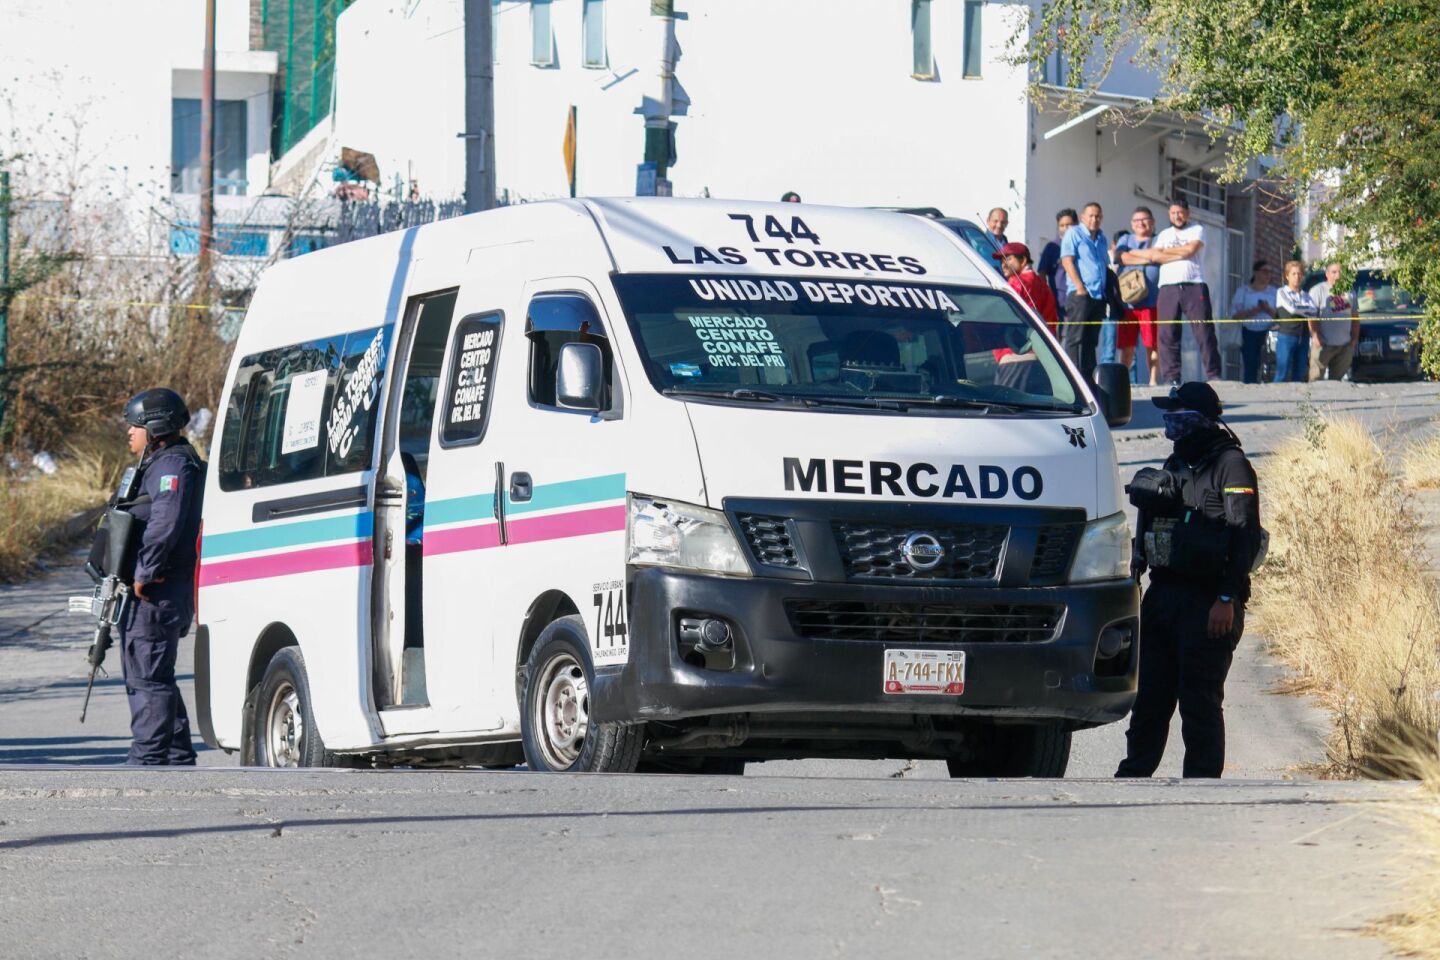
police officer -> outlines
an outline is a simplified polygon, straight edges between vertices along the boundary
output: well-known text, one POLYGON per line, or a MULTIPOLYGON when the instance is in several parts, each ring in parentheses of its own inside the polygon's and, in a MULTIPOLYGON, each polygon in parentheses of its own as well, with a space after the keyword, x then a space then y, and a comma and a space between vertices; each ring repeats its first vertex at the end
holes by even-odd
POLYGON ((1142 600, 1138 691, 1127 735, 1127 754, 1115 776, 1148 777, 1157 769, 1165 749, 1171 719, 1178 702, 1185 748, 1184 777, 1220 777, 1224 766, 1223 687, 1244 625, 1244 609, 1250 593, 1249 574, 1261 543, 1256 475, 1237 438, 1221 421, 1222 406, 1216 392, 1206 383, 1188 382, 1153 400, 1164 413, 1165 433, 1175 446, 1162 471, 1142 470, 1127 489, 1141 513, 1134 569, 1137 577, 1148 567, 1152 578, 1142 600))
POLYGON ((180 433, 191 418, 182 398, 172 390, 157 387, 138 394, 127 403, 124 414, 131 452, 142 457, 137 488, 141 493, 126 508, 145 524, 135 563, 132 597, 119 624, 122 664, 131 713, 132 742, 127 763, 135 765, 195 765, 188 716, 174 676, 178 645, 194 617, 193 596, 204 466, 196 451, 180 433))

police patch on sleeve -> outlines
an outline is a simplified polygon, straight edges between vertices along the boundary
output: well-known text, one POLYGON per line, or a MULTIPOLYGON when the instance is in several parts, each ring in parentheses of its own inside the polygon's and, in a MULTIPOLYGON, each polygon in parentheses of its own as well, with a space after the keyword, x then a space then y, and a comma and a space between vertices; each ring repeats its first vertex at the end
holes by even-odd
POLYGON ((178 475, 162 475, 159 482, 159 493, 164 493, 178 491, 179 487, 179 479, 178 475))

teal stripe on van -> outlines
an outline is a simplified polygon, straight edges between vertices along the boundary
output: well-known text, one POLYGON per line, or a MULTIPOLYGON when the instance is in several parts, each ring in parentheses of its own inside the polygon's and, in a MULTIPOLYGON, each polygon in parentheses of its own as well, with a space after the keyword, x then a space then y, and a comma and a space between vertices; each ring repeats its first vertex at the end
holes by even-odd
POLYGON ((515 514, 583 505, 624 498, 626 494, 625 474, 614 474, 535 486, 531 500, 517 503, 511 500, 507 492, 505 509, 507 516, 515 514))
POLYGON ((205 534, 202 541, 202 556, 207 559, 235 554, 293 547, 328 541, 371 537, 373 533, 373 514, 368 511, 313 520, 271 525, 261 525, 254 528, 227 533, 205 534))
MULTIPOLYGON (((608 475, 537 485, 531 500, 517 503, 506 496, 506 514, 510 516, 539 511, 586 505, 605 501, 623 499, 626 494, 625 474, 608 475)), ((425 526, 429 527, 458 522, 494 519, 494 496, 493 492, 484 494, 430 501, 425 504, 425 526)))

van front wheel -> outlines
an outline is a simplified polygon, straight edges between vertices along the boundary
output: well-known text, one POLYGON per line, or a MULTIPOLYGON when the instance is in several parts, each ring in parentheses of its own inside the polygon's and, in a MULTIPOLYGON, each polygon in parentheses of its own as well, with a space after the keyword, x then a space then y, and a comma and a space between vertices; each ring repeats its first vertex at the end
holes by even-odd
POLYGON ((249 699, 253 713, 250 728, 249 754, 256 766, 279 767, 318 767, 351 765, 348 758, 338 757, 326 750, 314 718, 304 661, 297 647, 290 646, 278 651, 267 667, 262 680, 249 699))
POLYGON ((579 616, 570 616, 552 622, 541 633, 526 662, 522 714, 522 740, 526 761, 531 770, 558 772, 633 772, 637 767, 644 741, 644 727, 595 722, 589 720, 590 692, 593 676, 583 624, 579 616))

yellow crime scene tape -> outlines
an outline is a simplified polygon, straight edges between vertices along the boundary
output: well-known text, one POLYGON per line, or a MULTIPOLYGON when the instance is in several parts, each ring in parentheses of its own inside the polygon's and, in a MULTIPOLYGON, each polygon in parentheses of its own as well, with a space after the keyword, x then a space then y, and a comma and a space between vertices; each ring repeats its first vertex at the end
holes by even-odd
POLYGON ((190 310, 211 310, 216 309, 229 310, 241 308, 222 304, 194 304, 165 301, 146 301, 116 300, 99 298, 60 297, 22 294, 15 297, 13 301, 37 301, 61 303, 101 305, 149 308, 166 308, 190 310))

